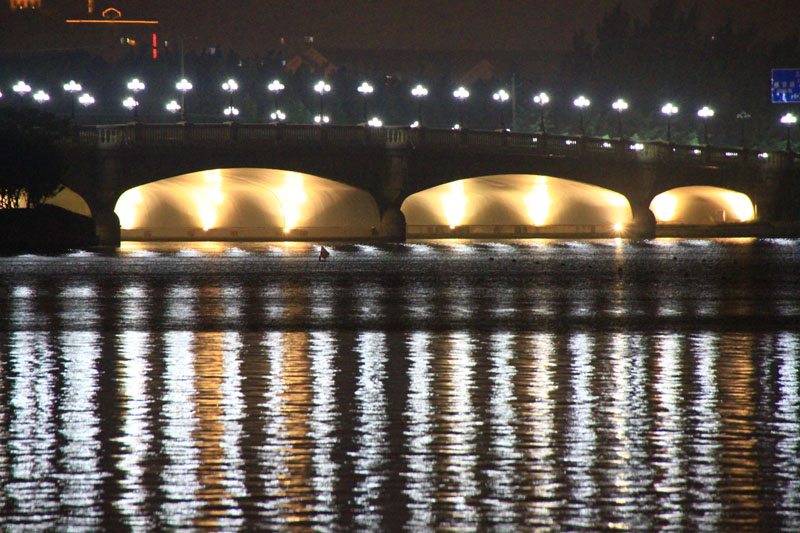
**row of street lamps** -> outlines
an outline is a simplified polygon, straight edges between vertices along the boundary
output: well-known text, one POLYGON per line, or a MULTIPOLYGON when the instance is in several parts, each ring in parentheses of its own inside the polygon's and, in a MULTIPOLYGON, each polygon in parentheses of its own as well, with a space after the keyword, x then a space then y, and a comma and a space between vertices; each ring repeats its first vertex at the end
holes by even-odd
MULTIPOLYGON (((80 83, 71 80, 63 85, 63 90, 71 96, 71 118, 75 119, 75 100, 85 108, 95 103, 95 99, 86 91, 78 97, 73 97, 83 90, 80 83)), ((175 86, 181 94, 180 104, 174 99, 166 104, 166 110, 174 114, 180 111, 182 120, 186 119, 185 95, 193 88, 193 84, 183 77, 175 86)), ((122 100, 122 105, 133 112, 134 121, 138 119, 138 106, 137 93, 145 89, 145 84, 136 77, 127 83, 127 89, 133 93, 122 100)), ((286 121, 286 114, 278 107, 278 95, 285 89, 285 85, 278 80, 274 80, 267 85, 267 90, 273 94, 274 107, 269 117, 276 122, 286 121)), ((314 86, 314 91, 319 94, 320 113, 313 118, 316 124, 328 124, 331 118, 324 113, 324 96, 332 90, 330 83, 320 80, 314 86)), ((223 111, 224 115, 232 119, 239 115, 239 111, 234 104, 234 93, 240 88, 235 80, 229 79, 222 84, 222 89, 230 95, 228 105, 223 111)), ((369 118, 367 97, 374 92, 374 87, 364 80, 356 89, 364 98, 364 123, 373 126, 379 126, 383 123, 377 117, 369 118)), ((463 128, 465 103, 471 94, 465 87, 461 86, 451 93, 458 103, 459 121, 453 128, 458 129, 463 128)), ((422 99, 428 95, 428 88, 418 84, 409 91, 417 101, 417 119, 410 127, 420 127, 422 123, 422 99)), ((533 103, 540 108, 540 131, 546 134, 545 121, 545 108, 551 100, 547 93, 541 92, 533 97, 533 103)), ((491 98, 500 105, 499 112, 501 130, 506 131, 503 109, 505 103, 511 97, 506 90, 500 88, 491 98)), ((661 111, 667 118, 666 142, 672 142, 671 129, 672 116, 678 113, 680 108, 669 102, 662 106, 661 111)), ((623 135, 622 120, 622 113, 628 109, 628 103, 621 98, 612 103, 611 107, 617 114, 617 134, 620 139, 623 135)), ((707 121, 715 115, 714 109, 704 106, 696 112, 703 123, 703 134, 704 144, 708 145, 708 132, 707 121)), ((584 110, 591 105, 590 100, 581 94, 572 103, 579 110, 580 122, 580 134, 584 136, 584 110)), ((787 113, 779 119, 787 129, 787 139, 786 150, 791 151, 791 138, 790 129, 798 120, 792 113, 787 113)), ((33 89, 23 81, 19 81, 11 88, 21 99, 33 89)), ((42 104, 50 100, 49 94, 43 90, 39 90, 32 96, 37 103, 42 104)), ((736 118, 742 120, 750 118, 749 114, 743 111, 738 113, 736 118)), ((744 144, 744 127, 742 126, 742 144, 744 144)))

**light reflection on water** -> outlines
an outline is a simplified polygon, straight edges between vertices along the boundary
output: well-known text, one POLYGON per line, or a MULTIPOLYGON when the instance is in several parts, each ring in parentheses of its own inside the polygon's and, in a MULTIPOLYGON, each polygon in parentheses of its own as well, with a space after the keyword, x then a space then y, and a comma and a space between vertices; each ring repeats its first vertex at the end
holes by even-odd
POLYGON ((317 247, 309 243, 206 245, 136 243, 113 253, 0 259, 0 526, 4 529, 64 530, 257 529, 415 530, 434 529, 762 529, 792 531, 800 524, 800 336, 796 329, 800 299, 800 242, 739 240, 628 242, 604 241, 434 242, 357 246, 333 243, 328 262, 317 262, 317 247))

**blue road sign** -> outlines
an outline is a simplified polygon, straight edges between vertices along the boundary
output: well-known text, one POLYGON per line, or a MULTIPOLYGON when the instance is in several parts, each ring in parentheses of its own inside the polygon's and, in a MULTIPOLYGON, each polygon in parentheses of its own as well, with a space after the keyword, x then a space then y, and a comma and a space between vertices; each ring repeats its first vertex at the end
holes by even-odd
POLYGON ((800 69, 772 69, 771 74, 771 95, 772 103, 800 103, 800 69))

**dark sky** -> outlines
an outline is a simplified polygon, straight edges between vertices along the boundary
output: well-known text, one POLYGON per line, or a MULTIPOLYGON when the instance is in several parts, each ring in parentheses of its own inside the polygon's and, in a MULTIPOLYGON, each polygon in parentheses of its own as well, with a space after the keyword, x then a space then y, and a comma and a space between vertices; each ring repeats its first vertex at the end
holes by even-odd
MULTIPOLYGON (((112 5, 121 9, 125 17, 150 17, 161 19, 163 31, 173 28, 189 37, 198 37, 203 45, 219 43, 246 52, 275 48, 281 36, 296 42, 312 34, 318 47, 401 49, 443 49, 560 50, 569 47, 572 36, 582 27, 593 35, 598 20, 620 0, 224 0, 118 0, 110 2, 95 0, 98 6, 112 5)), ((709 28, 730 18, 737 25, 753 21, 760 25, 764 36, 784 35, 800 28, 800 0, 697 0, 703 22, 709 28)), ((622 0, 623 6, 636 16, 645 18, 653 0, 622 0)), ((684 6, 696 3, 682 0, 684 6)))

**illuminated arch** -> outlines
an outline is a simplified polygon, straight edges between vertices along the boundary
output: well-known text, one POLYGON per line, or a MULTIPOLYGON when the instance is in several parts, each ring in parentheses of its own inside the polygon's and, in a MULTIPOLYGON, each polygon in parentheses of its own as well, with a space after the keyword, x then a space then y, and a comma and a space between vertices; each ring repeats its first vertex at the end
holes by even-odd
POLYGON ((657 223, 668 224, 695 225, 712 225, 728 223, 736 223, 752 221, 755 217, 755 209, 750 199, 744 194, 726 189, 708 186, 688 186, 670 190, 656 196, 650 204, 650 208, 656 218, 657 223))
POLYGON ((341 183, 305 174, 270 169, 236 168, 201 171, 156 181, 127 191, 118 200, 115 211, 120 219, 123 240, 153 239, 272 239, 286 236, 316 238, 357 237, 369 236, 381 220, 375 200, 366 192, 341 183))
POLYGON ((431 188, 413 195, 406 199, 401 208, 409 226, 469 226, 492 225, 527 226, 579 225, 612 227, 617 223, 628 224, 632 218, 630 205, 623 195, 595 186, 559 178, 533 175, 497 175, 460 180, 431 188))

